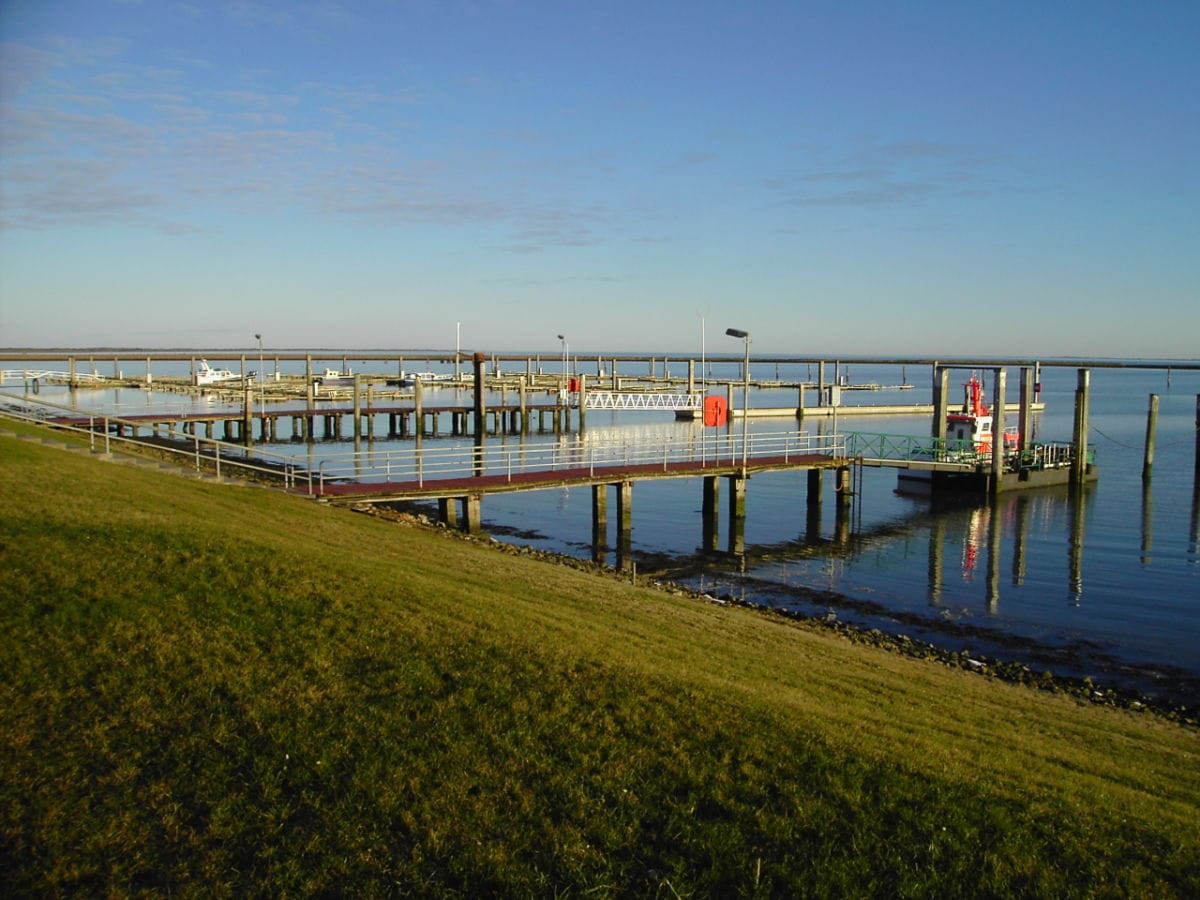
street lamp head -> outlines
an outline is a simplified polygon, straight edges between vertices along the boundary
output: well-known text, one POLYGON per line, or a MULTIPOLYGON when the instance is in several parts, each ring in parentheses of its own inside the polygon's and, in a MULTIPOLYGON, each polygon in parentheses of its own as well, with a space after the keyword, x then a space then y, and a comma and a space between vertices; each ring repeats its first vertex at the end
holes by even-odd
POLYGON ((748 331, 741 330, 733 328, 726 328, 725 334, 729 336, 741 339, 749 338, 750 335, 748 331))

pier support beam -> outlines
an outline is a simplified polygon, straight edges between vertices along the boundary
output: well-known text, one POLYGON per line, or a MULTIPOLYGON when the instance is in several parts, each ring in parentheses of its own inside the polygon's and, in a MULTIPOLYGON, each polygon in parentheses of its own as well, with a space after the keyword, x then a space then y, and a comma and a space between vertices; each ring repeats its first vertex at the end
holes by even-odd
POLYGON ((719 527, 718 523, 719 493, 719 476, 706 476, 702 479, 703 485, 702 512, 702 545, 704 550, 712 552, 717 550, 719 527))
POLYGON ((631 548, 632 544, 632 503, 633 481, 624 481, 615 485, 617 490, 618 544, 617 548, 618 560, 618 568, 624 570, 632 566, 631 548))
POLYGON ((729 553, 740 555, 745 552, 746 491, 748 479, 739 475, 728 476, 730 492, 729 499, 729 553))
POLYGON ((482 494, 472 494, 463 498, 462 502, 463 508, 463 530, 470 534, 477 534, 481 529, 481 512, 482 494))
POLYGON ((806 531, 806 539, 810 541, 818 540, 821 532, 823 474, 824 470, 820 468, 808 469, 807 476, 806 531))
POLYGON ((455 498, 438 498, 438 522, 449 527, 456 527, 458 523, 458 500, 455 498))
POLYGON ((599 550, 607 547, 608 525, 607 510, 608 484, 596 484, 591 486, 592 528, 592 542, 595 549, 599 550))

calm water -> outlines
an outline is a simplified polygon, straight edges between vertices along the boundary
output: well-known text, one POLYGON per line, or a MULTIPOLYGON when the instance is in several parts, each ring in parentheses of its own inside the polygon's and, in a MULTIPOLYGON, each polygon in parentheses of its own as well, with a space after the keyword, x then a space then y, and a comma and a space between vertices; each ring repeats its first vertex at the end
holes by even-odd
MULTIPOLYGON (((865 470, 848 540, 839 540, 830 483, 818 519, 809 517, 805 473, 755 475, 748 486, 745 556, 701 553, 701 481, 692 479, 637 483, 633 499, 633 556, 643 570, 667 565, 676 579, 702 589, 911 635, 957 649, 1027 661, 1057 671, 1128 682, 1144 690, 1195 692, 1200 674, 1200 502, 1194 481, 1195 421, 1200 372, 1154 371, 1093 369, 1090 443, 1097 453, 1101 481, 1078 497, 1061 488, 1007 494, 994 504, 940 504, 895 492, 896 474, 889 470, 865 470), (1140 473, 1150 393, 1161 395, 1153 482, 1145 490, 1140 473)), ((590 491, 559 489, 485 498, 484 525, 496 538, 592 559, 590 491)), ((1076 370, 1046 368, 1035 430, 1039 440, 1070 440, 1076 370)), ((79 391, 72 402, 80 408, 128 414, 161 409, 182 412, 213 405, 180 395, 127 390, 79 391)), ((929 402, 929 370, 854 366, 850 381, 915 385, 911 391, 846 392, 844 404, 929 402)), ((675 422, 670 413, 591 413, 588 434, 636 432, 649 440, 695 432, 699 425, 675 422)), ((838 430, 926 435, 927 417, 839 417, 838 430)), ((306 462, 347 451, 347 444, 321 443, 307 447, 285 441, 268 447, 306 462)), ((752 406, 795 406, 795 390, 754 392, 752 406)), ((751 420, 752 432, 794 430, 794 420, 751 420)), ((784 365, 778 375, 787 381, 816 375, 815 367, 784 365)), ((710 363, 715 378, 738 378, 738 365, 724 359, 710 363)), ((72 404, 67 391, 44 386, 37 399, 72 404)), ((754 378, 774 378, 775 366, 753 367, 754 378)), ((1017 371, 1009 370, 1009 400, 1016 400, 1017 371)), ((967 372, 953 372, 954 399, 967 372)), ((810 418, 806 428, 829 429, 830 423, 810 418)), ((187 374, 164 364, 155 374, 187 374)), ((451 390, 429 403, 451 402, 451 390)), ((20 385, 2 389, 21 397, 20 385)))

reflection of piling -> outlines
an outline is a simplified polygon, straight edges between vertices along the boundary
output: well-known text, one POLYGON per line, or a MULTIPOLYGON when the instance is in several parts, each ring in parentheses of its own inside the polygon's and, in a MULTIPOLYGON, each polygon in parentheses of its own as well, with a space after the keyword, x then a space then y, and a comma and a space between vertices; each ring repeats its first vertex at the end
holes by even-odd
POLYGON ((931 605, 938 607, 941 603, 943 588, 943 559, 946 530, 946 516, 935 513, 932 518, 928 546, 928 560, 927 564, 928 582, 928 599, 931 605))
POLYGON ((1000 595, 1000 563, 1002 548, 1002 533, 1000 509, 997 500, 998 498, 994 496, 991 502, 990 513, 988 517, 988 550, 986 576, 986 591, 988 612, 993 614, 997 611, 1000 595))
POLYGON ((1026 573, 1026 559, 1028 539, 1027 532, 1029 509, 1029 498, 1024 492, 1020 492, 1015 502, 1015 519, 1013 541, 1012 583, 1019 586, 1024 584, 1026 573))
POLYGON ((1145 441, 1142 475, 1143 481, 1149 481, 1152 475, 1155 454, 1156 428, 1159 409, 1159 395, 1151 393, 1149 397, 1145 441))
POLYGON ((1152 495, 1152 481, 1147 475, 1143 480, 1142 491, 1141 547, 1141 563, 1148 564, 1151 560, 1152 542, 1153 538, 1152 523, 1153 518, 1152 495))
POLYGON ((1082 598, 1083 588, 1083 551, 1084 547, 1085 491, 1081 489, 1070 491, 1069 507, 1068 567, 1069 571, 1069 589, 1071 600, 1074 604, 1078 604, 1082 598))

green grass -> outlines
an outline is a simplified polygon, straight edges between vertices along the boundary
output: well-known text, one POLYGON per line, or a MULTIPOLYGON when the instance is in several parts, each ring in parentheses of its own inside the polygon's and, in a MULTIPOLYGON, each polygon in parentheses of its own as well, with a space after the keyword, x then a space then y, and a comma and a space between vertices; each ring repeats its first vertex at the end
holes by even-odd
POLYGON ((1200 893, 1200 737, 1154 717, 1088 705, 880 651, 807 626, 653 590, 256 488, 217 485, 102 463, 82 455, 0 436, 0 603, 0 860, 8 894, 255 894, 699 896, 877 895, 896 896, 1185 896, 1200 893))

